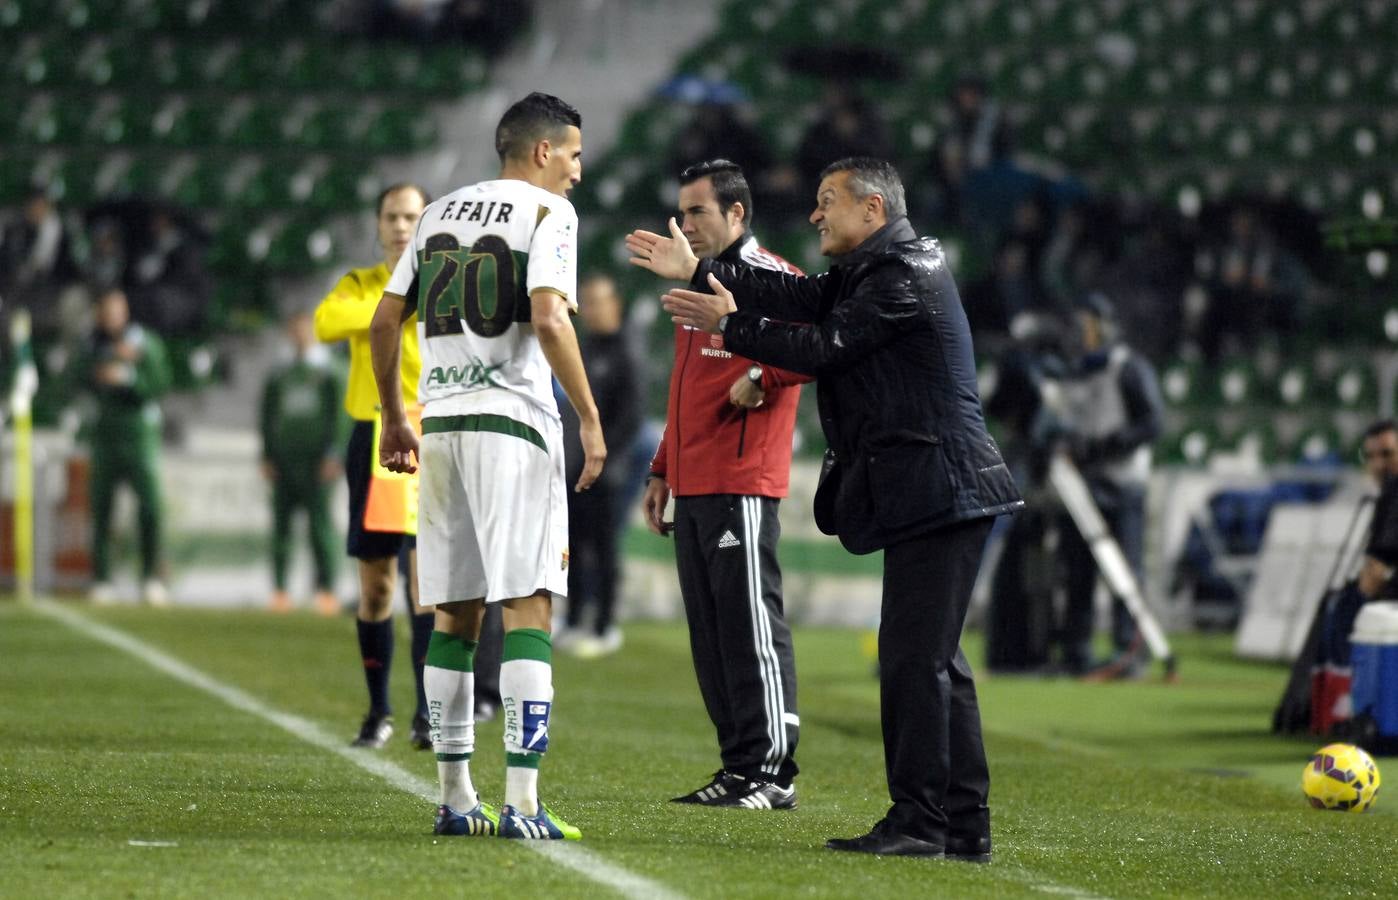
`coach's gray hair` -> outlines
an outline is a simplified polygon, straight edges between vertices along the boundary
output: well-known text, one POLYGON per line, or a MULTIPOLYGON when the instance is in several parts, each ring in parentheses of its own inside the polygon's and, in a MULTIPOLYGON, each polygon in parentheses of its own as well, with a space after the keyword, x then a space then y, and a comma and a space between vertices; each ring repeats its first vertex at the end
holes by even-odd
POLYGON ((868 157, 847 157, 830 164, 820 174, 822 180, 833 173, 845 171, 850 173, 849 184, 851 190, 859 200, 878 193, 883 198, 886 217, 889 221, 907 215, 907 210, 904 187, 896 170, 892 164, 884 160, 868 157))

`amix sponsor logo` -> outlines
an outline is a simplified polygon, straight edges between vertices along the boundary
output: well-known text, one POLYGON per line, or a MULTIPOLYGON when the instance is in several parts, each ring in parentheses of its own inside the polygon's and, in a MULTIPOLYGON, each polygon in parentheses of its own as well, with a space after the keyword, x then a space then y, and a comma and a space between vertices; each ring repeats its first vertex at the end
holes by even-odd
POLYGON ((478 359, 463 367, 451 366, 446 368, 434 367, 429 371, 427 382, 428 387, 437 386, 457 385, 467 388, 473 388, 487 385, 500 387, 494 376, 500 370, 501 365, 488 366, 478 359))

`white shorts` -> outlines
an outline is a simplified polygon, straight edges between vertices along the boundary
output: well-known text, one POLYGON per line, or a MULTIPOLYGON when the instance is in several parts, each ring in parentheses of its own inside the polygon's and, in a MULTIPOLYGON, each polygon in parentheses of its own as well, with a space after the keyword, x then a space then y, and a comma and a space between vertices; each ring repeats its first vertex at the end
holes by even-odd
POLYGON ((568 516, 561 423, 540 411, 529 410, 529 414, 509 417, 486 414, 424 418, 420 454, 419 532, 417 540, 419 599, 423 606, 480 598, 492 603, 548 590, 561 599, 567 592, 568 516))

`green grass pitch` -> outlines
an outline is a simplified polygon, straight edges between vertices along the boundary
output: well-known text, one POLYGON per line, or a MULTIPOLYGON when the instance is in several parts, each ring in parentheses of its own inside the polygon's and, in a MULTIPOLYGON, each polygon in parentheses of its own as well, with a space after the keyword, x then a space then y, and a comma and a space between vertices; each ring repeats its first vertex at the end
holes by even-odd
MULTIPOLYGON (((664 800, 698 785, 717 766, 713 738, 697 694, 682 625, 631 624, 621 654, 594 662, 558 658, 553 739, 540 776, 543 799, 584 832, 585 872, 503 840, 433 838, 430 803, 321 746, 315 746, 35 609, 0 600, 0 897, 399 896, 641 896, 660 887, 684 897, 1081 897, 1104 898, 1395 896, 1398 879, 1398 766, 1379 758, 1390 782, 1369 815, 1322 813, 1309 809, 1299 791, 1299 772, 1317 741, 1276 739, 1265 732, 1286 669, 1232 660, 1227 637, 1180 637, 1181 683, 1099 684, 982 677, 981 696, 992 774, 996 858, 990 866, 834 854, 821 848, 826 837, 860 834, 886 809, 875 681, 851 631, 797 629, 801 719, 799 809, 791 813, 681 808, 664 800)), ((65 608, 152 646, 274 711, 297 716, 347 742, 362 712, 363 694, 350 621, 244 611, 73 607, 65 608)), ((405 725, 412 706, 404 630, 393 679, 400 729, 387 751, 365 757, 389 762, 429 789, 436 781, 432 756, 408 748, 405 725)), ((499 722, 479 726, 473 775, 485 798, 498 804, 504 784, 499 722)))

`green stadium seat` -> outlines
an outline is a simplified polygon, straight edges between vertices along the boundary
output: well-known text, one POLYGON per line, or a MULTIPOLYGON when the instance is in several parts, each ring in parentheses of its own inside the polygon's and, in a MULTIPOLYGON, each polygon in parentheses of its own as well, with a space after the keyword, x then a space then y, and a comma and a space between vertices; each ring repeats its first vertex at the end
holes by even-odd
POLYGON ((1230 452, 1256 459, 1265 465, 1277 462, 1281 457, 1281 444, 1274 425, 1270 418, 1264 414, 1250 417, 1221 433, 1216 449, 1225 449, 1230 452))
POLYGON ((228 164, 226 160, 216 159, 207 159, 202 161, 183 178, 175 189, 174 198, 183 205, 195 208, 218 208, 227 202, 225 182, 228 171, 228 164))
POLYGON ((1219 446, 1220 438, 1218 429, 1211 416, 1199 416, 1187 419, 1176 429, 1168 433, 1158 448, 1164 461, 1173 464, 1200 467, 1206 464, 1209 458, 1219 446))
POLYGON ((363 137, 364 145, 370 149, 396 153, 417 151, 434 143, 437 137, 436 123, 433 118, 421 115, 417 109, 408 107, 392 107, 382 110, 363 137))
POLYGON ((334 211, 349 212, 361 209, 377 195, 378 183, 374 175, 361 164, 352 162, 332 162, 315 182, 309 200, 311 206, 330 212, 334 211))
POLYGON ((1330 400, 1342 409, 1362 411, 1377 411, 1377 380, 1373 368, 1365 362, 1349 362, 1336 371, 1330 382, 1330 400))
POLYGON ((1323 417, 1304 424, 1300 431, 1288 446, 1286 457, 1292 462, 1308 464, 1341 463, 1345 458, 1346 445, 1334 423, 1323 417))
MULTIPOLYGON (((448 97, 459 96, 484 86, 489 79, 489 68, 486 60, 473 50, 454 49, 448 52, 440 52, 427 58, 416 76, 417 81, 427 90, 448 97)), ((404 86, 412 89, 412 83, 404 86)))
POLYGON ((1299 409, 1317 401, 1318 380, 1310 367, 1302 364, 1290 364, 1282 368, 1272 382, 1273 392, 1273 400, 1283 407, 1289 409, 1299 409))
POLYGON ((134 97, 120 101, 105 112, 89 120, 88 135, 92 141, 111 146, 128 146, 145 144, 151 140, 151 108, 134 97))
POLYGON ((61 181, 63 194, 61 198, 66 205, 77 206, 87 206, 101 199, 96 181, 96 177, 101 167, 103 158, 88 152, 79 152, 68 155, 56 169, 55 178, 61 181))
POLYGON ((1258 373, 1253 363, 1246 359, 1234 359, 1225 362, 1218 367, 1212 387, 1212 394, 1224 406, 1240 407, 1255 401, 1260 391, 1258 373))
POLYGON ((1197 363, 1175 361, 1163 367, 1160 373, 1160 383, 1162 394, 1167 404, 1172 407, 1193 407, 1202 404, 1208 395, 1205 388, 1203 368, 1197 363))
POLYGON ((363 132, 364 122, 363 117, 332 104, 320 109, 305 122, 302 139, 305 143, 320 149, 343 151, 355 147, 363 132))
POLYGON ((235 198, 231 198, 237 205, 257 209, 283 209, 292 204, 292 194, 290 180, 292 176, 289 166, 285 166, 274 160, 264 158, 260 166, 235 198))
POLYGON ((221 139, 234 146, 270 148, 280 146, 284 141, 282 132, 283 110, 273 101, 269 100, 231 113, 221 122, 220 133, 221 139))

